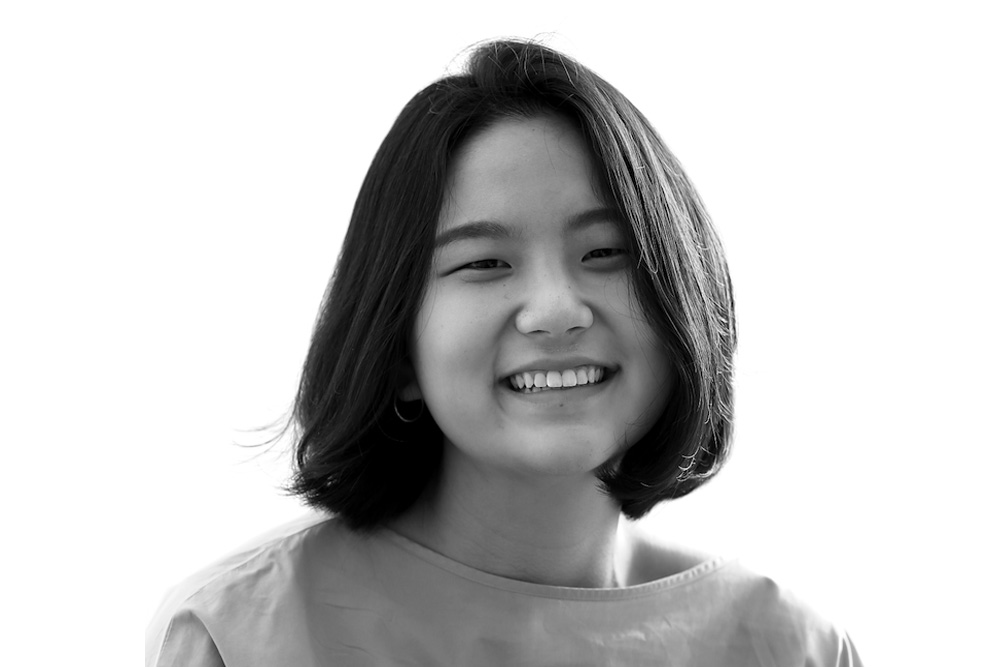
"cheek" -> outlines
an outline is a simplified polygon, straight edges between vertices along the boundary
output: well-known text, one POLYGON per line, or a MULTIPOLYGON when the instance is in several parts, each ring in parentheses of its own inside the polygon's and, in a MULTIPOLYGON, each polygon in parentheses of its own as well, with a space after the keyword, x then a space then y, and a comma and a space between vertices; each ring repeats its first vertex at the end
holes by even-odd
POLYGON ((672 363, 667 359, 666 354, 662 353, 658 363, 653 365, 653 374, 651 380, 653 394, 649 410, 651 418, 650 425, 657 420, 667 407, 673 396, 676 372, 672 363))
POLYGON ((604 294, 610 307, 617 315, 633 322, 636 330, 636 336, 642 338, 642 345, 650 347, 659 346, 657 337, 650 324, 638 297, 635 293, 630 277, 626 274, 619 274, 615 278, 609 279, 605 285, 604 294))
POLYGON ((473 443, 481 439, 484 434, 497 434, 502 432, 503 424, 491 381, 492 375, 483 370, 488 368, 484 350, 463 345, 461 341, 450 339, 454 344, 448 347, 449 339, 436 338, 433 348, 426 349, 427 353, 417 368, 417 379, 426 409, 444 435, 447 441, 453 443, 473 443))
POLYGON ((665 406, 672 392, 676 373, 672 357, 665 344, 658 339, 654 330, 644 322, 638 321, 633 321, 634 338, 636 349, 644 360, 643 366, 646 376, 646 391, 650 394, 651 402, 658 404, 661 408, 665 406))
POLYGON ((417 382, 429 410, 443 430, 462 426, 482 404, 491 388, 493 379, 491 361, 493 355, 492 338, 481 321, 481 316, 471 304, 458 302, 438 293, 425 303, 418 314, 411 350, 417 382))
POLYGON ((412 353, 418 373, 429 376, 451 376, 457 380, 461 369, 465 369, 465 375, 469 370, 469 364, 482 354, 483 331, 475 325, 474 313, 469 309, 446 299, 436 298, 421 309, 417 319, 413 340, 412 353))
POLYGON ((622 322, 628 329, 633 358, 635 364, 634 385, 634 394, 636 398, 636 406, 639 410, 636 421, 638 437, 630 434, 629 440, 633 442, 646 433, 663 413, 672 398, 676 382, 676 372, 673 358, 666 345, 660 340, 652 326, 647 321, 636 303, 627 307, 630 314, 627 323, 622 322))

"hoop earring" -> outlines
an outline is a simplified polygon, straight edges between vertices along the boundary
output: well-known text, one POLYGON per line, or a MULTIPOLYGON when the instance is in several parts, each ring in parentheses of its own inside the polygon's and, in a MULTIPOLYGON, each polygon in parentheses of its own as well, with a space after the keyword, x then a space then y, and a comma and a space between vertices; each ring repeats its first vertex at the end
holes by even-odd
POLYGON ((422 399, 419 400, 420 406, 418 413, 411 418, 404 417, 400 410, 399 403, 399 397, 394 395, 393 405, 396 416, 404 423, 414 423, 422 416, 424 408, 424 403, 422 399))

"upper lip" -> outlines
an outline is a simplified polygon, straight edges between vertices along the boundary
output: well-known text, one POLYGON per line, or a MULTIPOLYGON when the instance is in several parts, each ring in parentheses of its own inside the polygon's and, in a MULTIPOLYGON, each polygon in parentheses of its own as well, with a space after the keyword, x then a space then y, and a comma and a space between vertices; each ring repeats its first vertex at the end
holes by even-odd
POLYGON ((612 369, 609 363, 582 356, 573 356, 571 357, 549 357, 539 358, 523 364, 508 372, 500 379, 505 379, 521 373, 535 371, 562 371, 581 366, 598 366, 608 369, 612 369))

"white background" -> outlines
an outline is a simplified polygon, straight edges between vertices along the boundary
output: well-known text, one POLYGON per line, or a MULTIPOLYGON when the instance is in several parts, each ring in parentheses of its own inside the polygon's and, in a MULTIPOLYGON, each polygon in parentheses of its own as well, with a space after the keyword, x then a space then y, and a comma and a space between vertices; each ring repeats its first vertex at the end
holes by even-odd
POLYGON ((315 314, 367 164, 401 106, 473 42, 498 35, 537 36, 575 56, 616 85, 646 113, 687 168, 720 228, 735 281, 740 331, 736 450, 730 466, 707 488, 655 512, 645 525, 666 537, 733 554, 791 587, 851 632, 867 664, 969 664, 993 654, 997 594, 997 310, 998 24, 982 2, 750 3, 634 3, 411 3, 400 9, 357 3, 202 2, 8 2, 0 12, 0 284, 3 318, 0 374, 4 445, 5 636, 0 662, 125 664, 138 659, 140 633, 167 586, 248 538, 303 511, 276 491, 288 469, 281 452, 236 447, 264 439, 252 430, 281 418, 292 399, 315 314))

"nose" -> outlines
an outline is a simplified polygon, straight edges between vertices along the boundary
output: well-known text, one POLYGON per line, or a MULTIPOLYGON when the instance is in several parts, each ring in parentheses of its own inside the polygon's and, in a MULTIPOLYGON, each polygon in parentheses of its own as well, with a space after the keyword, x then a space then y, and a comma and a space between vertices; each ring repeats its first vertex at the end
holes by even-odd
POLYGON ((528 335, 536 334, 557 337, 581 332, 591 327, 594 321, 594 313, 569 275, 556 271, 547 271, 527 285, 523 303, 515 318, 515 326, 520 333, 528 335))

